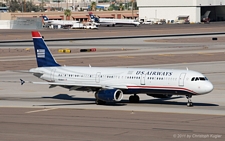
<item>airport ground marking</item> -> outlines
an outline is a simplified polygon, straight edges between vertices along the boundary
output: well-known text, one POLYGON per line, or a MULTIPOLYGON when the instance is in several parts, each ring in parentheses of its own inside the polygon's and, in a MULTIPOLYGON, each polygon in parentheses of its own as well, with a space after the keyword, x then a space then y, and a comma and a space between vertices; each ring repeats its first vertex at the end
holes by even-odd
POLYGON ((117 57, 124 58, 135 58, 132 56, 119 56, 117 57))
POLYGON ((47 109, 43 109, 31 111, 26 112, 24 112, 28 114, 31 113, 43 112, 57 109, 59 108, 49 108, 47 109))
POLYGON ((171 56, 175 56, 171 54, 157 54, 160 56, 166 56, 170 57, 171 56))
POLYGON ((213 55, 215 54, 205 53, 199 53, 197 54, 204 55, 213 55))

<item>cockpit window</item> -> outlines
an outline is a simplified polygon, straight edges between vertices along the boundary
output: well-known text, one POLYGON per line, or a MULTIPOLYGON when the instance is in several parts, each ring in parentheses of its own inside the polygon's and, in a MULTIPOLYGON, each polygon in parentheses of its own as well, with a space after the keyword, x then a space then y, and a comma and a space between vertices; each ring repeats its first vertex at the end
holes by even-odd
POLYGON ((196 76, 195 81, 199 81, 199 78, 197 77, 196 76))
POLYGON ((198 78, 202 81, 205 81, 205 77, 200 77, 198 78))
POLYGON ((207 76, 206 78, 205 76, 205 80, 208 80, 207 76))
POLYGON ((193 81, 206 81, 209 80, 205 77, 194 77, 190 80, 193 81))

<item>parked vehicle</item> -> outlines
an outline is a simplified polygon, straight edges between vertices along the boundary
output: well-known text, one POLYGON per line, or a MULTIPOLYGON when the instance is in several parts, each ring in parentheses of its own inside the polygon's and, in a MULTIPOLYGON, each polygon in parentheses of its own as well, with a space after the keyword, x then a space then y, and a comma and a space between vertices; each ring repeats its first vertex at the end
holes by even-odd
POLYGON ((84 27, 83 23, 74 23, 71 28, 74 29, 83 29, 84 27))
POLYGON ((98 26, 94 23, 85 23, 84 26, 85 29, 98 29, 98 26))
POLYGON ((149 25, 154 24, 154 21, 149 20, 147 21, 142 22, 142 24, 151 24, 149 25))
POLYGON ((176 20, 175 21, 176 24, 190 24, 189 17, 190 16, 178 16, 176 20))

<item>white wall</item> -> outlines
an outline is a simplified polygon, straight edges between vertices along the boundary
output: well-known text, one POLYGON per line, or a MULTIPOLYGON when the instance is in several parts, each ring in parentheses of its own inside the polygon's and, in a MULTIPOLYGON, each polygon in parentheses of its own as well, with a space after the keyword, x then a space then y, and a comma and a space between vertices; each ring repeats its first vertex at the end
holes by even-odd
POLYGON ((189 16, 190 22, 200 22, 200 8, 194 7, 153 7, 151 8, 139 8, 139 19, 144 19, 146 20, 154 18, 161 19, 171 20, 175 20, 177 17, 178 16, 186 15, 189 16), (199 14, 196 14, 197 13, 199 14))
POLYGON ((0 29, 10 29, 10 22, 12 21, 8 20, 0 20, 0 26, 1 24, 0 29))
MULTIPOLYGON (((139 8, 139 19, 149 19, 154 18, 170 20, 174 20, 180 15, 188 15, 190 20, 190 22, 199 22, 201 21, 200 16, 201 18, 201 12, 200 7, 203 6, 220 6, 224 5, 225 7, 225 0, 137 0, 137 4, 139 8)), ((219 14, 223 17, 224 17, 224 14, 220 12, 219 14)))
POLYGON ((139 6, 159 6, 163 7, 170 6, 186 6, 184 7, 189 6, 210 6, 210 4, 213 5, 225 5, 225 0, 137 0, 138 7, 139 6))
POLYGON ((137 0, 137 5, 140 6, 176 6, 174 5, 179 6, 193 6, 196 0, 137 0))
POLYGON ((221 5, 225 5, 225 0, 196 0, 195 6, 210 6, 221 5))

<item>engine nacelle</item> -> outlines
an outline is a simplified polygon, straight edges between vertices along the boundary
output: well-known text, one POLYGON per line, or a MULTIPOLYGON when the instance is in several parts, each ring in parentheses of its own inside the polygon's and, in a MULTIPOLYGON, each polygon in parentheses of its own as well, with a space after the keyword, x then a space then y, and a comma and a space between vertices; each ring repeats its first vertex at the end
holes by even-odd
POLYGON ((123 96, 123 92, 121 90, 117 89, 107 89, 103 90, 100 90, 100 91, 95 94, 97 95, 95 95, 97 99, 107 102, 118 102, 122 100, 123 96))
POLYGON ((146 95, 151 96, 157 98, 171 98, 172 96, 173 95, 165 94, 148 94, 146 95))

